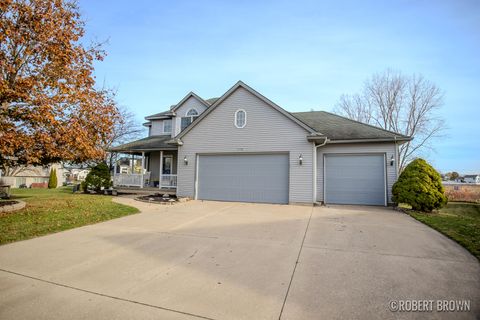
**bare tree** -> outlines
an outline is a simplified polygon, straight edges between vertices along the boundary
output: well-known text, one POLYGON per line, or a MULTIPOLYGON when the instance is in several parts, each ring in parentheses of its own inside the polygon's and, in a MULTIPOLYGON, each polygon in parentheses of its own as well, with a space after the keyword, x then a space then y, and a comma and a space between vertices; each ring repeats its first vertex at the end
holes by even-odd
MULTIPOLYGON (((109 142, 106 146, 107 151, 111 148, 140 138, 145 131, 140 124, 136 119, 134 114, 124 106, 120 106, 116 109, 118 109, 119 116, 118 120, 114 123, 113 133, 112 137, 109 142)), ((109 167, 111 171, 114 166, 115 161, 117 161, 118 153, 107 152, 107 159, 106 160, 109 167)))
POLYGON ((373 75, 371 79, 367 80, 361 93, 352 95, 342 95, 335 109, 336 112, 354 120, 377 126, 390 131, 413 137, 413 140, 399 146, 399 167, 400 171, 414 158, 427 151, 433 149, 431 142, 442 135, 446 128, 444 120, 437 113, 443 102, 443 93, 437 86, 420 75, 405 76, 398 72, 388 70, 382 73, 373 75))

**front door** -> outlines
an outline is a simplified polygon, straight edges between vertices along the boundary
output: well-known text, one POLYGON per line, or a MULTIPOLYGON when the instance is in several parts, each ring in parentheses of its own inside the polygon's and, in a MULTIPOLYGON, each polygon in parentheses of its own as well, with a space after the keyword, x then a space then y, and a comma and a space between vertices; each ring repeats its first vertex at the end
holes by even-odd
POLYGON ((173 156, 171 155, 165 155, 163 159, 163 163, 162 174, 172 174, 173 162, 173 156))

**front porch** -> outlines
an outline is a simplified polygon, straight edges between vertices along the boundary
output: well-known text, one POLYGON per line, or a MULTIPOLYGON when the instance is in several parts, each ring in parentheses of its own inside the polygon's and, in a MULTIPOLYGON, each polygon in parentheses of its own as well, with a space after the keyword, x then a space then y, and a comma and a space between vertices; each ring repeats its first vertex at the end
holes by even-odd
POLYGON ((164 150, 138 151, 127 150, 118 152, 119 156, 114 163, 113 176, 113 185, 116 189, 131 190, 145 189, 145 191, 159 191, 169 193, 166 191, 176 190, 177 184, 177 150, 164 150), (121 157, 122 154, 127 156, 121 157))

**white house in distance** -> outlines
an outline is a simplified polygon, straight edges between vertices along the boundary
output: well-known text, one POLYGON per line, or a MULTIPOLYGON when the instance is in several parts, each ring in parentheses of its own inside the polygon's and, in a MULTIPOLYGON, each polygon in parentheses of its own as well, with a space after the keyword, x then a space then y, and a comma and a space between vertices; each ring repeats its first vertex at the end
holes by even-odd
POLYGON ((476 184, 480 184, 480 175, 465 175, 463 178, 463 182, 467 183, 476 184))
POLYGON ((0 177, 1 183, 9 185, 13 188, 18 188, 23 186, 27 187, 31 187, 33 183, 33 185, 40 186, 43 184, 48 184, 50 172, 54 167, 56 169, 57 177, 57 186, 61 186, 66 180, 66 171, 61 163, 57 163, 45 167, 41 166, 21 166, 10 168, 7 173, 9 175, 3 175, 0 177))
POLYGON ((391 200, 391 189, 398 176, 398 146, 412 138, 326 112, 320 111, 290 113, 244 83, 239 81, 219 98, 205 99, 191 92, 168 110, 145 117, 150 136, 111 149, 112 152, 126 153, 141 158, 143 173, 127 174, 115 173, 114 186, 135 185, 140 188, 146 187, 175 190, 178 196, 206 200, 236 201, 274 203, 314 203, 318 202, 348 204, 387 205, 391 200))

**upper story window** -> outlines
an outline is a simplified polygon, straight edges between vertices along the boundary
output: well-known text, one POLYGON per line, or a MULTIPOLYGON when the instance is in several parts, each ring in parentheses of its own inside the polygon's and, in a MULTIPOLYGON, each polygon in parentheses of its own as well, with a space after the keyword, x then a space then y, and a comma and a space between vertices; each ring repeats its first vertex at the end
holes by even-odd
POLYGON ((235 118, 234 122, 236 127, 239 128, 244 128, 246 125, 246 111, 242 109, 240 109, 235 112, 235 118))
POLYGON ((194 121, 194 119, 198 117, 199 115, 197 110, 192 108, 186 114, 186 116, 181 118, 181 129, 182 131, 189 125, 194 121))
POLYGON ((163 120, 163 132, 166 133, 171 133, 172 131, 172 120, 170 119, 166 119, 168 120, 163 120))

